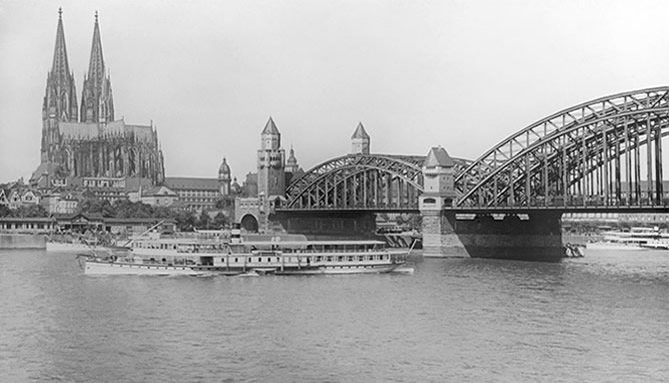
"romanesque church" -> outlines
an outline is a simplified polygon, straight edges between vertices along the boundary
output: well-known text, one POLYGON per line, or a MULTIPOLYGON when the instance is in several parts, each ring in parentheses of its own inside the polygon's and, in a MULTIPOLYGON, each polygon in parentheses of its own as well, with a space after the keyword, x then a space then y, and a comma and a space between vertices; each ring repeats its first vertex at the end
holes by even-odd
POLYGON ((83 186, 92 179, 123 180, 128 180, 134 183, 155 185, 164 182, 164 164, 155 126, 128 124, 122 119, 116 119, 110 77, 104 61, 98 16, 96 12, 88 71, 84 78, 80 104, 78 103, 74 75, 69 66, 61 10, 59 10, 55 47, 51 69, 48 73, 42 112, 41 162, 30 181, 44 188, 51 188, 55 186, 83 186))

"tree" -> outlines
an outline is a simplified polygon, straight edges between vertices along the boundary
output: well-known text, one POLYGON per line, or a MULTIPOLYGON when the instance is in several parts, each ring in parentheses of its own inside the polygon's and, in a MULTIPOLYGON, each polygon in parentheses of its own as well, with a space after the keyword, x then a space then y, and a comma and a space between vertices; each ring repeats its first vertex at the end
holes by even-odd
POLYGON ((207 212, 203 209, 200 215, 198 223, 198 227, 202 229, 207 229, 210 227, 211 223, 211 218, 207 212))
POLYGON ((22 206, 15 212, 15 216, 22 217, 22 218, 29 217, 33 218, 34 217, 48 217, 48 213, 44 207, 40 205, 30 205, 28 206, 22 206))
POLYGON ((4 205, 0 205, 0 217, 7 217, 11 216, 12 211, 6 206, 4 205))
POLYGON ((79 211, 83 213, 94 214, 100 214, 106 217, 111 217, 115 216, 115 210, 112 206, 109 201, 96 198, 85 198, 79 205, 79 211))
POLYGON ((190 212, 182 211, 176 214, 175 220, 177 226, 180 231, 192 231, 196 224, 196 217, 190 212))
POLYGON ((213 221, 213 225, 214 227, 219 229, 223 229, 227 223, 227 218, 223 212, 219 212, 214 218, 213 221))
POLYGON ((223 196, 222 198, 218 199, 215 203, 215 208, 218 209, 229 209, 233 207, 235 198, 232 196, 223 196))

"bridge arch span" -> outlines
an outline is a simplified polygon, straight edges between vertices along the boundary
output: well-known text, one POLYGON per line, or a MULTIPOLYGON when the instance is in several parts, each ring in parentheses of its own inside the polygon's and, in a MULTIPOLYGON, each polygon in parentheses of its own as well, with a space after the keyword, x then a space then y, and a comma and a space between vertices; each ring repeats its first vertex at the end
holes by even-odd
POLYGON ((456 175, 455 187, 458 194, 457 207, 496 208, 501 207, 570 207, 600 205, 607 206, 653 205, 662 203, 662 138, 669 135, 669 87, 664 86, 622 93, 600 98, 565 109, 536 122, 506 138, 456 175))
POLYGON ((344 210, 354 209, 359 210, 418 210, 418 196, 423 190, 422 164, 424 160, 424 156, 406 156, 375 154, 350 154, 328 160, 312 168, 288 187, 286 193, 288 200, 287 209, 300 210, 325 210, 329 209, 344 210))

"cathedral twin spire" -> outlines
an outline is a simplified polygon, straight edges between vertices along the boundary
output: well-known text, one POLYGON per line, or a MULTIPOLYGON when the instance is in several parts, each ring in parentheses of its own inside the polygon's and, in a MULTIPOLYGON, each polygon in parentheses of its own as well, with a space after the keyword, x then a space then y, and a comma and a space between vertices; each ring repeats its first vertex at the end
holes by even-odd
POLYGON ((105 67, 103 55, 97 11, 96 10, 94 29, 88 73, 84 80, 80 118, 80 122, 100 122, 105 123, 114 120, 114 114, 113 101, 110 78, 105 72, 105 67))
POLYGON ((45 97, 44 113, 46 118, 54 118, 58 121, 63 121, 105 123, 114 120, 114 114, 113 101, 110 78, 106 71, 103 55, 97 11, 96 14, 88 73, 84 80, 80 109, 78 109, 74 76, 69 67, 62 18, 62 9, 59 8, 59 15, 55 48, 52 66, 47 82, 47 93, 45 97))
POLYGON ((73 73, 70 69, 68 59, 62 17, 62 10, 59 8, 59 15, 56 40, 52 65, 51 70, 48 74, 47 79, 47 86, 43 109, 44 118, 51 118, 60 121, 66 121, 77 120, 77 106, 76 90, 73 73))

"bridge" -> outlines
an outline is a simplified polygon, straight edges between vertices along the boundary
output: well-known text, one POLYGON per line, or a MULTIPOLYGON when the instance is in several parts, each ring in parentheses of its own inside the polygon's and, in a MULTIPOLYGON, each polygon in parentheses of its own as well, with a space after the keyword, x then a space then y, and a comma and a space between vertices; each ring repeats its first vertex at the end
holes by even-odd
MULTIPOLYGON (((669 134, 669 87, 657 87, 603 97, 558 112, 534 123, 506 138, 474 161, 454 158, 456 196, 452 209, 459 210, 491 211, 495 210, 514 211, 526 209, 556 209, 562 211, 654 211, 667 208, 669 201, 664 198, 662 171, 662 138, 669 134)), ((426 156, 409 156, 385 154, 352 154, 328 160, 312 168, 287 188, 288 204, 281 210, 366 210, 380 212, 418 211, 418 198, 423 192, 423 163, 426 156)))
MULTIPOLYGON (((460 243, 465 231, 475 237, 476 232, 498 233, 501 229, 495 227, 494 220, 503 221, 506 228, 518 226, 517 232, 531 231, 539 223, 553 234, 563 212, 669 211, 669 200, 663 193, 662 138, 669 134, 669 87, 656 87, 606 96, 565 109, 538 121, 505 138, 474 161, 449 157, 446 163, 436 164, 437 173, 430 175, 430 166, 426 166, 426 156, 409 156, 385 154, 352 154, 331 159, 314 167, 287 188, 287 202, 276 212, 285 215, 304 213, 326 216, 380 212, 422 212, 424 235, 439 234, 439 246, 443 249, 444 235, 456 233, 459 238, 446 240, 460 243), (426 217, 434 215, 431 207, 425 201, 438 201, 439 217, 447 217, 446 222, 441 218, 436 228, 425 227, 426 217), (436 174, 451 183, 446 188, 440 183, 435 186, 440 192, 426 192, 426 176, 434 178, 436 174), (462 217, 472 215, 479 229, 468 228, 462 217), (523 227, 518 221, 532 221, 523 227)), ((550 246, 557 247, 553 237, 550 246)))

